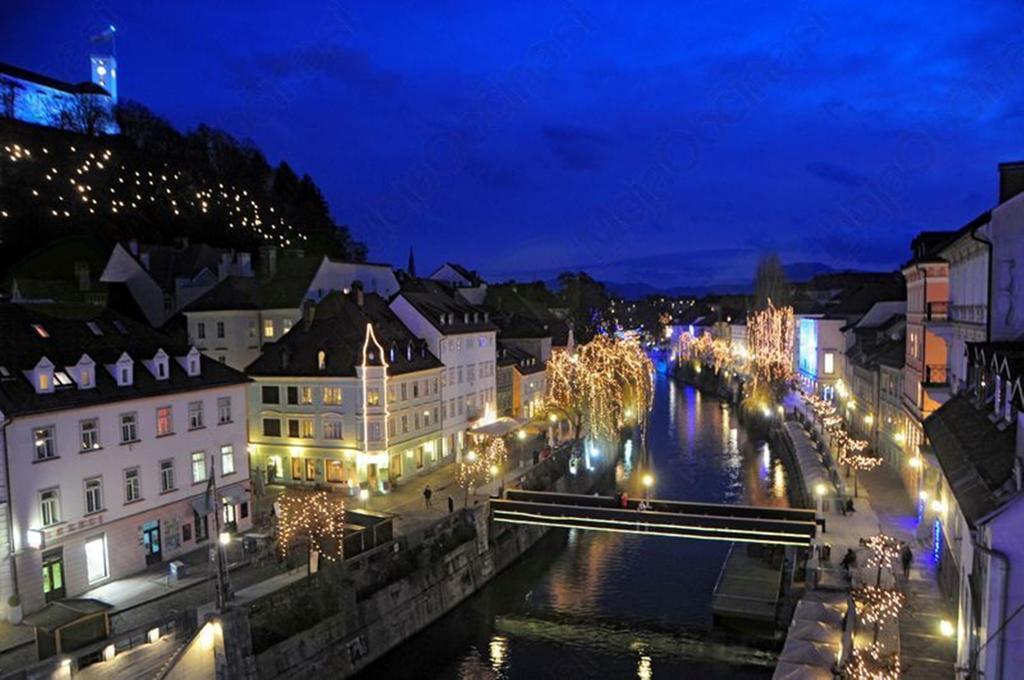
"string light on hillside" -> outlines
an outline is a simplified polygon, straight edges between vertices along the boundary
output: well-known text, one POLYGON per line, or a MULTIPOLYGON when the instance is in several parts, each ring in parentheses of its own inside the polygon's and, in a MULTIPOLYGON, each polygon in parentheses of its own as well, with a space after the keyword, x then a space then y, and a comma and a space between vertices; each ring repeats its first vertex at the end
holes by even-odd
POLYGON ((32 149, 19 143, 6 143, 0 159, 0 174, 4 165, 17 163, 25 166, 18 170, 18 187, 25 187, 25 196, 7 195, 20 210, 6 206, 0 217, 29 219, 37 212, 68 218, 96 214, 94 185, 111 199, 107 209, 112 214, 141 213, 137 216, 143 219, 154 217, 151 212, 141 210, 146 205, 162 212, 162 217, 188 219, 200 214, 222 219, 229 229, 238 229, 233 217, 241 219, 243 226, 263 241, 288 246, 295 240, 308 240, 308 236, 277 214, 274 206, 265 206, 272 216, 268 219, 261 204, 253 199, 241 204, 240 196, 249 197, 246 189, 219 183, 220 191, 206 187, 194 188, 204 180, 169 169, 168 162, 156 173, 150 169, 139 170, 117 162, 111 149, 90 152, 69 144, 65 166, 42 163, 39 159, 50 155, 50 150, 42 147, 42 154, 35 155, 32 149), (71 202, 79 207, 76 211, 55 204, 78 198, 71 202), (52 183, 61 180, 41 192, 43 181, 52 183), (71 193, 62 192, 62 185, 71 189, 71 193))
POLYGON ((907 600, 905 594, 899 591, 870 585, 854 589, 851 593, 857 605, 857 610, 863 617, 865 621, 872 624, 885 622, 897 619, 907 600))

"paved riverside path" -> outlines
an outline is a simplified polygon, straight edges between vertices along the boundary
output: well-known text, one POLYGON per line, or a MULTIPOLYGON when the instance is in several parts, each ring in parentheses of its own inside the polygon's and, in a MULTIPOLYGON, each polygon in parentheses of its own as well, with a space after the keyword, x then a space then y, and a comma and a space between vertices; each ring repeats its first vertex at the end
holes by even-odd
MULTIPOLYGON (((827 528, 822 540, 832 545, 831 569, 825 569, 821 588, 837 588, 842 577, 839 563, 848 548, 859 549, 859 539, 881 532, 909 543, 915 555, 907 588, 908 602, 901 614, 899 622, 901 660, 905 679, 949 679, 954 677, 955 641, 939 635, 939 623, 944 617, 954 621, 952 606, 941 594, 937 582, 937 564, 932 555, 931 546, 917 538, 917 512, 902 484, 897 472, 886 464, 871 471, 859 473, 859 494, 855 501, 855 512, 846 516, 835 510, 835 503, 824 512, 827 528)), ((801 424, 789 420, 785 426, 796 448, 812 448, 816 446, 801 424)), ((873 583, 873 570, 861 570, 860 578, 873 583)))

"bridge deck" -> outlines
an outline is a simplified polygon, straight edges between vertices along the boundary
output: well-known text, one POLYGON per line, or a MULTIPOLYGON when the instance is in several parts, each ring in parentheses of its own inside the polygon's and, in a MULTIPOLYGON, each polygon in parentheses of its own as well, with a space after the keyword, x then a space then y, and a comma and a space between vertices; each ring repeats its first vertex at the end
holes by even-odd
POLYGON ((528 524, 709 540, 719 540, 808 547, 816 534, 814 511, 808 510, 651 500, 651 510, 638 511, 639 500, 630 500, 625 509, 611 497, 510 490, 505 499, 491 500, 494 521, 528 524))

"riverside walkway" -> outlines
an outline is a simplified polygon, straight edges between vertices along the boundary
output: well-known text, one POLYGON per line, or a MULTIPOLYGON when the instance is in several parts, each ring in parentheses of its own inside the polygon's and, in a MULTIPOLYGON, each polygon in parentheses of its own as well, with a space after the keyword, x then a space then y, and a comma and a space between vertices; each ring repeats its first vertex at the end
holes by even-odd
MULTIPOLYGON (((954 678, 955 641, 940 635, 940 622, 952 616, 949 605, 942 596, 937 585, 937 564, 929 546, 917 538, 917 512, 904 489, 896 471, 884 465, 874 470, 859 473, 859 494, 854 500, 854 512, 843 515, 836 507, 841 504, 827 500, 840 498, 838 490, 828 480, 824 516, 828 530, 820 539, 831 546, 831 558, 819 564, 817 589, 808 591, 798 609, 805 603, 821 614, 815 628, 800 617, 795 618, 787 640, 787 647, 809 649, 804 631, 810 631, 837 644, 842 635, 842 619, 834 617, 836 612, 844 612, 848 598, 844 595, 851 585, 838 563, 851 548, 857 556, 857 565, 851 572, 852 585, 874 584, 878 574, 875 568, 867 566, 867 555, 860 540, 881 532, 910 544, 914 557, 908 582, 900 584, 909 599, 889 636, 886 647, 900 650, 903 677, 924 680, 954 678)), ((818 454, 818 446, 802 423, 790 419, 783 426, 787 438, 792 442, 797 460, 806 465, 824 465, 828 458, 818 454)), ((828 664, 827 654, 820 657, 822 664, 790 664, 784 647, 776 677, 783 673, 803 672, 788 677, 818 677, 828 664)), ((814 488, 806 488, 807 497, 815 498, 814 488)), ((820 477, 816 474, 810 477, 817 484, 820 477)), ((829 471, 829 478, 834 479, 837 471, 829 471)), ((794 407, 803 414, 802 403, 794 407)))

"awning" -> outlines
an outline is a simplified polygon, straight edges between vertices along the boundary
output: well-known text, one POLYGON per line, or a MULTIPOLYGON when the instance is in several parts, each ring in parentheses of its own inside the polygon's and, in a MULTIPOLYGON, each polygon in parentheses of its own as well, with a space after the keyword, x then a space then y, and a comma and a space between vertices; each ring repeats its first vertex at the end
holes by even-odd
POLYGON ((243 487, 235 486, 219 492, 222 498, 227 499, 232 504, 236 505, 250 501, 249 500, 249 494, 243 487))
POLYGON ((518 419, 510 417, 501 417, 489 423, 472 428, 468 431, 471 435, 482 436, 504 436, 522 427, 529 422, 528 419, 518 419))
POLYGON ((49 603, 43 609, 24 617, 23 622, 28 625, 51 633, 76 621, 103 613, 113 608, 113 605, 92 598, 79 598, 77 599, 67 599, 49 603))
POLYGON ((190 503, 194 511, 200 516, 205 516, 213 512, 214 508, 207 494, 202 495, 191 499, 190 503))

